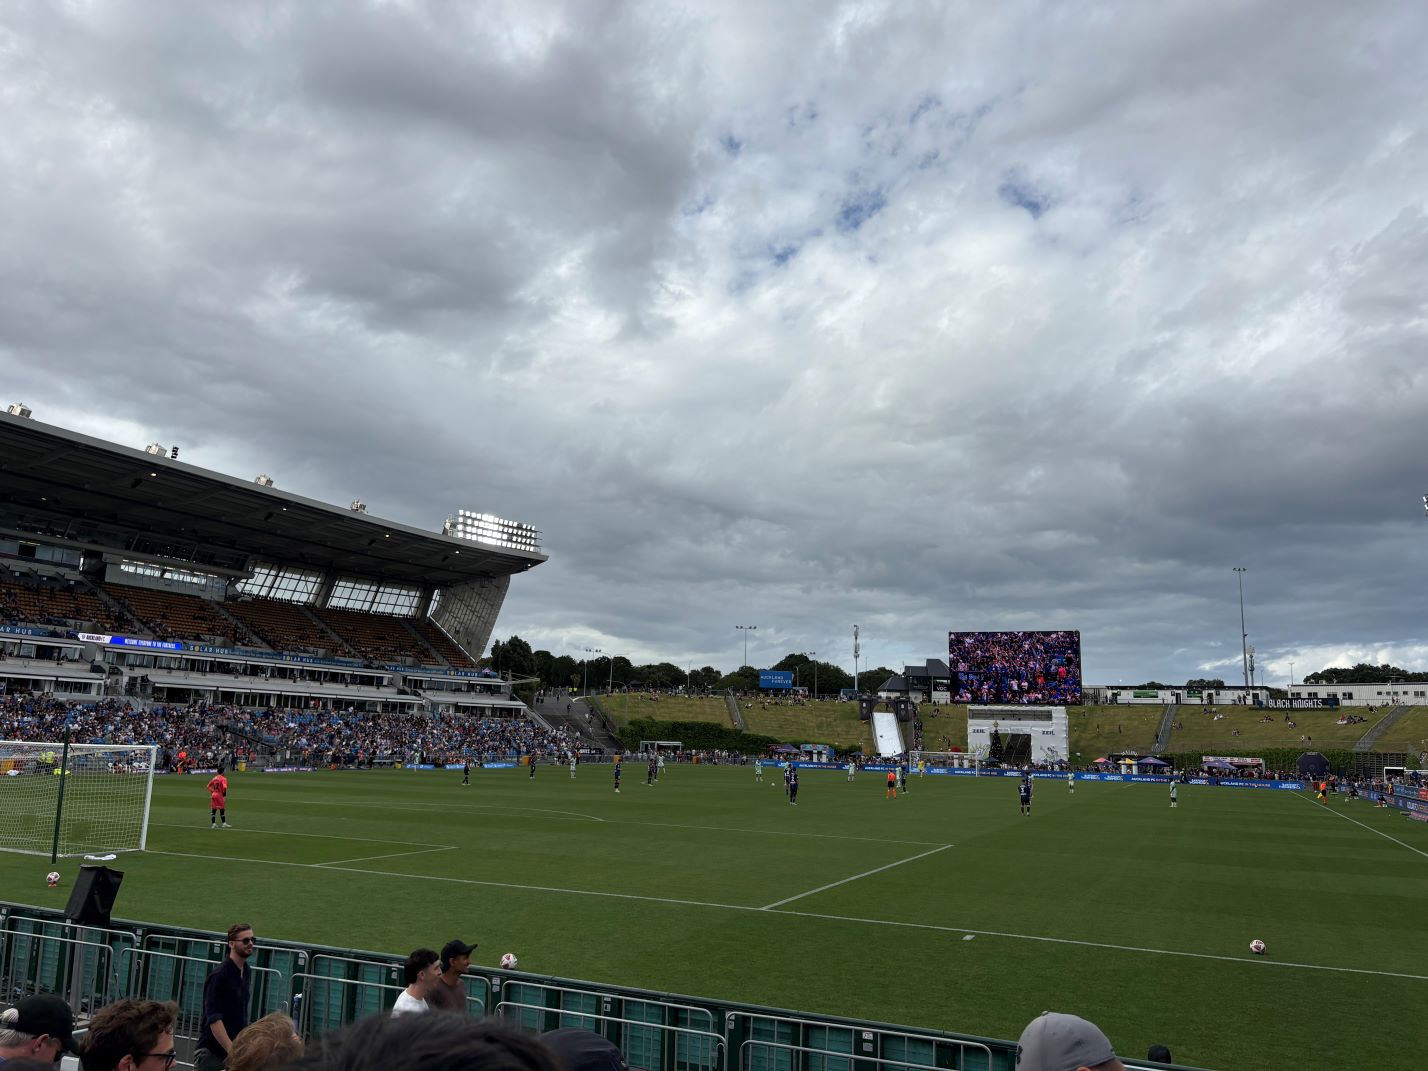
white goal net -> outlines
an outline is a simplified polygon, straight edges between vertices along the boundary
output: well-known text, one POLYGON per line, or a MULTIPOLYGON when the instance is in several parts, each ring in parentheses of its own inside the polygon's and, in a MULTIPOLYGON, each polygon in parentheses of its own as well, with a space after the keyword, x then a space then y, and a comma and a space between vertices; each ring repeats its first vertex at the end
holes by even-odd
POLYGON ((69 856, 137 850, 145 848, 156 749, 152 746, 69 744, 67 755, 63 743, 0 741, 0 850, 34 854, 69 856))

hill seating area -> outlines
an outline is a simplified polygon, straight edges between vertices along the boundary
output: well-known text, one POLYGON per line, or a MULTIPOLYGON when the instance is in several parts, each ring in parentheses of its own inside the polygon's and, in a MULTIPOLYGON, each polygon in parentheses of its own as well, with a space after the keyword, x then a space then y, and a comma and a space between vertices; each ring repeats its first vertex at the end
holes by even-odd
POLYGON ((750 732, 775 737, 787 743, 827 743, 844 750, 862 749, 864 754, 871 755, 874 751, 871 723, 860 721, 858 704, 852 702, 820 701, 797 704, 765 704, 757 699, 741 699, 741 711, 750 732))
POLYGON ((1084 765, 1109 753, 1147 755, 1151 753, 1163 712, 1163 706, 1106 705, 1106 706, 1067 707, 1072 764, 1084 765))
POLYGON ((653 719, 663 721, 679 721, 704 722, 732 728, 725 699, 721 696, 707 697, 674 696, 661 693, 629 692, 600 697, 602 704, 617 725, 623 726, 636 719, 653 719))
POLYGON ((1214 709, 1183 705, 1177 711, 1171 739, 1171 751, 1208 750, 1212 747, 1242 749, 1303 747, 1307 750, 1350 749, 1378 719, 1386 713, 1386 708, 1370 714, 1366 708, 1344 708, 1340 710, 1269 710, 1240 706, 1218 706, 1214 709), (1342 725, 1336 724, 1342 713, 1364 717, 1365 721, 1342 725))

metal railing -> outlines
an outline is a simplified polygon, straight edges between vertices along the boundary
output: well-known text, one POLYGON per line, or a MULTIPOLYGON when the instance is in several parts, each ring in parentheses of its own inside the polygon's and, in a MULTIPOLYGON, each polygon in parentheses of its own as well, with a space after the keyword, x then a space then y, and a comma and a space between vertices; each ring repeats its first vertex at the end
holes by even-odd
MULTIPOLYGON (((638 1071, 1014 1071, 1015 1042, 595 984, 483 970, 462 976, 471 1013, 492 1014, 525 1031, 542 1032, 560 1027, 590 1028, 618 1046, 638 1071)), ((180 1007, 179 1058, 187 1063, 200 1031, 203 983, 228 949, 223 934, 120 921, 105 929, 78 926, 54 911, 0 903, 0 1003, 42 990, 64 994, 82 1018, 110 1002, 125 996, 175 1001, 180 1007)), ((320 1035, 389 1009, 403 988, 401 959, 383 954, 264 940, 248 969, 253 972, 250 1021, 276 1011, 291 1012, 305 1038, 320 1035)), ((1131 1069, 1196 1071, 1179 1065, 1150 1065, 1136 1061, 1131 1069)))

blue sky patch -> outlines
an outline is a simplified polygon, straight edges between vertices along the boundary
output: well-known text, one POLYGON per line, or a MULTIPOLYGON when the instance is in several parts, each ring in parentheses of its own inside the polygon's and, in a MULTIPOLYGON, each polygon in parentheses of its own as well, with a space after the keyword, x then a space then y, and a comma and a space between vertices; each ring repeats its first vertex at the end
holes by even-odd
POLYGON ((844 201, 839 211, 837 221, 838 229, 845 233, 857 230, 886 206, 886 197, 881 189, 871 189, 857 192, 844 201))

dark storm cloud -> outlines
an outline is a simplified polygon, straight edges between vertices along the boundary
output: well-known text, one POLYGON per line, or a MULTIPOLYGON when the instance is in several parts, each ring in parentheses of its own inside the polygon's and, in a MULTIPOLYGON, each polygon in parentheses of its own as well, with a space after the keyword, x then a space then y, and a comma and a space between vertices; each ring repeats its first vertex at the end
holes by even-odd
POLYGON ((1428 662, 1413 578, 1421 574, 1428 218, 1423 191, 1426 18, 1412 6, 1281 3, 1110 5, 1092 14, 1036 6, 713 5, 679 12, 615 4, 19 4, 1 15, 0 355, 10 392, 43 418, 129 443, 180 443, 186 460, 243 476, 269 471, 283 487, 433 528, 456 506, 484 508, 539 525, 553 559, 516 583, 498 628, 559 651, 594 647, 729 667, 743 655, 733 623, 758 623, 755 661, 800 648, 849 664, 855 622, 875 663, 938 655, 950 627, 1080 627, 1091 680, 1233 674, 1239 620, 1232 565, 1245 565, 1252 639, 1276 678, 1342 658, 1428 662))

